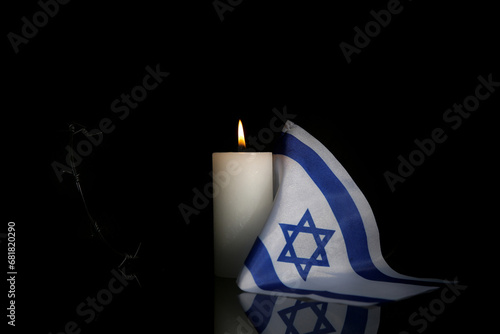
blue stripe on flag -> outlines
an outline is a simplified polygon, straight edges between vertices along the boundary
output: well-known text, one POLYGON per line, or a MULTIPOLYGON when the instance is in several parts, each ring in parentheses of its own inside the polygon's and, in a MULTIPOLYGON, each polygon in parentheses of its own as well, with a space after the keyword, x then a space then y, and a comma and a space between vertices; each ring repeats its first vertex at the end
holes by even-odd
POLYGON ((435 286, 437 283, 416 280, 396 278, 387 275, 383 273, 373 264, 368 247, 367 237, 361 216, 353 200, 345 187, 333 172, 316 152, 308 146, 292 135, 284 133, 274 153, 284 155, 298 162, 322 192, 329 204, 340 226, 345 242, 350 263, 354 271, 362 277, 372 280, 388 282, 411 284, 427 286, 435 286))
POLYGON ((355 301, 369 303, 380 303, 389 301, 390 300, 368 297, 342 294, 325 291, 298 289, 289 288, 282 283, 276 273, 270 256, 265 246, 259 238, 257 238, 253 247, 245 262, 245 265, 251 273, 257 286, 263 290, 286 293, 305 295, 316 295, 328 298, 355 301))

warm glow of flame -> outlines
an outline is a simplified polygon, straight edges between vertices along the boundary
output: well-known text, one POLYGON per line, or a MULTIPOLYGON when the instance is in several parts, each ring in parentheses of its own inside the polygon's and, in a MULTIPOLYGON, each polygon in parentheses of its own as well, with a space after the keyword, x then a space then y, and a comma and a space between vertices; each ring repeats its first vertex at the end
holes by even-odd
POLYGON ((242 149, 246 148, 245 138, 242 124, 241 120, 239 120, 238 127, 238 146, 241 150, 242 149))

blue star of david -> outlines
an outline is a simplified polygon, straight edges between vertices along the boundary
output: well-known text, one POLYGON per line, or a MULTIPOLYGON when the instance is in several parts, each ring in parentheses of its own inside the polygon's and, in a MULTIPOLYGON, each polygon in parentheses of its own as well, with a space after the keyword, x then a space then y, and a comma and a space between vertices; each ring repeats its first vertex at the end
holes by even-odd
POLYGON ((277 260, 281 262, 286 262, 295 264, 297 271, 305 282, 312 266, 323 266, 328 268, 329 264, 326 253, 325 247, 335 231, 325 229, 317 228, 308 209, 307 210, 297 225, 283 224, 279 224, 285 237, 286 243, 282 251, 277 260), (297 257, 293 244, 299 233, 307 233, 312 234, 316 243, 317 247, 310 258, 303 258, 297 257))
POLYGON ((337 332, 333 326, 328 320, 325 315, 327 310, 328 303, 322 302, 305 302, 298 300, 297 301, 294 306, 278 311, 278 313, 283 321, 287 327, 285 333, 286 334, 299 334, 299 332, 295 326, 294 323, 297 313, 302 310, 309 308, 314 312, 317 317, 317 320, 312 331, 304 334, 324 334, 337 332))

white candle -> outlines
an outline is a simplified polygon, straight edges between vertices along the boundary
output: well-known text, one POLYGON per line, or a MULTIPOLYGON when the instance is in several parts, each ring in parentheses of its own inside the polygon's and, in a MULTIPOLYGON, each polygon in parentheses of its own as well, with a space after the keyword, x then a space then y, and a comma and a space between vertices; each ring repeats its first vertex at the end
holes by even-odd
MULTIPOLYGON (((263 227, 272 207, 273 193, 272 152, 236 152, 234 153, 213 153, 214 207, 214 250, 215 274, 220 277, 236 277, 239 273, 248 254, 253 244, 263 227)), ((240 121, 239 132, 240 140, 244 140, 240 121)), ((244 146, 244 142, 239 141, 240 146, 244 146)))

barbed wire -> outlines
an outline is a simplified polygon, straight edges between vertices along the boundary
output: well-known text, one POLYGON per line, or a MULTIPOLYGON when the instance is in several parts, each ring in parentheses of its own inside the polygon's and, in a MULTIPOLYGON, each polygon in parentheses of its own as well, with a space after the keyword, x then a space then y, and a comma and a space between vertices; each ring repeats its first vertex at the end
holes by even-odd
POLYGON ((113 253, 124 258, 118 266, 121 273, 129 279, 135 278, 140 287, 141 285, 136 275, 137 274, 127 275, 125 265, 128 260, 133 260, 138 258, 138 253, 143 242, 140 242, 134 254, 132 255, 128 253, 119 251, 106 239, 98 222, 92 215, 85 197, 81 184, 80 175, 76 169, 74 153, 74 138, 79 132, 88 137, 101 134, 103 133, 99 131, 94 131, 90 133, 86 130, 85 126, 75 122, 70 124, 69 123, 70 141, 69 145, 71 149, 69 153, 69 162, 71 171, 64 171, 73 175, 78 192, 82 200, 84 208, 90 224, 90 233, 92 238, 98 237, 113 253))

